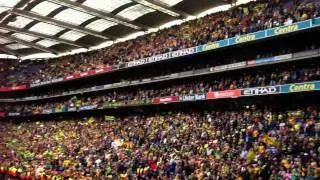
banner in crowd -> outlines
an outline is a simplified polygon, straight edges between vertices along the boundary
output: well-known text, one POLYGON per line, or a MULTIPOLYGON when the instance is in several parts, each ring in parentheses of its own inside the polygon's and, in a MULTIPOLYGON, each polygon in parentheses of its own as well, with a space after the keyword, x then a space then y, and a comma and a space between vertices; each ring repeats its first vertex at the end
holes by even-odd
POLYGON ((0 92, 3 92, 10 91, 9 88, 10 87, 1 87, 0 90, 0 92))
POLYGON ((22 114, 18 112, 10 112, 6 115, 8 116, 12 116, 10 117, 15 116, 20 116, 22 114))
POLYGON ((171 96, 167 97, 163 97, 153 98, 152 100, 152 104, 164 104, 168 103, 177 102, 179 101, 179 96, 171 96))
POLYGON ((17 86, 7 87, 0 88, 0 92, 11 91, 22 90, 27 89, 27 85, 21 85, 17 86))
POLYGON ((30 84, 30 87, 35 87, 44 85, 54 83, 61 82, 65 79, 61 78, 57 78, 59 79, 54 79, 49 81, 45 81, 38 83, 30 84))
POLYGON ((147 64, 152 63, 169 59, 183 56, 193 54, 197 52, 197 48, 195 47, 191 47, 193 48, 183 49, 179 50, 170 52, 169 53, 161 54, 154 56, 137 60, 133 61, 127 63, 127 67, 132 67, 147 64))
POLYGON ((105 121, 114 121, 116 119, 115 116, 109 116, 105 115, 104 117, 105 121))
POLYGON ((77 108, 75 107, 68 107, 68 111, 67 109, 68 112, 73 112, 77 110, 77 108))
POLYGON ((86 106, 83 106, 79 108, 80 112, 82 110, 92 110, 97 108, 97 105, 90 105, 86 106))
POLYGON ((265 35, 265 31, 259 31, 257 32, 243 35, 234 37, 229 39, 229 46, 232 45, 236 44, 243 43, 256 40, 261 39, 266 37, 265 35))
POLYGON ((243 61, 245 62, 240 62, 231 64, 223 65, 212 67, 210 69, 211 72, 216 71, 224 71, 232 69, 240 68, 241 67, 245 67, 247 64, 247 62, 243 61))
POLYGON ((293 54, 284 54, 286 55, 273 56, 275 57, 262 58, 250 61, 248 61, 248 65, 252 65, 266 63, 280 61, 290 59, 293 57, 293 54))
MULTIPOLYGON (((99 90, 104 88, 104 86, 102 85, 98 86, 95 86, 95 90, 99 90)), ((93 90, 93 89, 92 88, 92 90, 93 90)))
POLYGON ((274 28, 260 31, 253 33, 242 35, 219 41, 213 42, 195 47, 189 48, 167 53, 154 56, 133 61, 127 63, 126 67, 131 67, 146 64, 155 62, 165 60, 172 58, 179 57, 200 52, 202 52, 220 48, 233 45, 257 40, 278 35, 289 33, 305 29, 320 25, 320 19, 318 18, 316 19, 303 21, 291 25, 274 28))
POLYGON ((276 94, 280 93, 280 86, 269 86, 265 87, 259 87, 251 88, 241 89, 241 96, 254 96, 261 95, 276 94))
POLYGON ((242 43, 253 41, 278 35, 285 34, 305 29, 320 25, 320 19, 318 18, 316 19, 303 21, 291 25, 274 28, 260 31, 253 33, 243 35, 230 38, 225 40, 219 41, 214 42, 203 45, 197 47, 197 52, 209 51, 210 50, 217 49, 222 47, 229 46, 242 43))
POLYGON ((68 81, 66 80, 71 80, 84 77, 86 76, 90 76, 102 73, 108 72, 113 70, 113 67, 111 66, 107 66, 101 69, 93 70, 91 70, 86 72, 80 73, 75 73, 72 75, 64 77, 63 80, 68 81))
POLYGON ((43 114, 51 114, 53 112, 52 109, 44 109, 43 112, 43 114))
POLYGON ((193 101, 204 100, 206 99, 206 95, 204 94, 194 94, 192 95, 188 95, 180 96, 180 101, 193 101))
POLYGON ((271 29, 265 30, 266 32, 266 36, 269 37, 271 36, 284 34, 293 32, 304 29, 310 28, 312 25, 312 20, 306 20, 308 21, 304 21, 296 23, 291 25, 279 27, 271 29))
POLYGON ((242 92, 238 89, 234 90, 227 90, 223 91, 209 92, 207 94, 207 99, 214 99, 229 98, 235 98, 240 97, 241 93, 242 92))
POLYGON ((320 18, 316 18, 312 19, 312 25, 315 26, 320 26, 320 18))
POLYGON ((220 48, 227 46, 228 46, 228 39, 223 40, 210 43, 203 45, 197 47, 197 50, 198 52, 207 51, 220 48))
POLYGON ((282 85, 281 88, 281 93, 287 93, 298 92, 307 91, 320 90, 320 81, 316 81, 312 82, 298 83, 282 85))
MULTIPOLYGON (((194 101, 205 100, 219 99, 228 98, 237 98, 241 96, 243 97, 252 96, 267 95, 283 93, 287 93, 300 92, 307 91, 320 90, 320 81, 315 81, 313 82, 297 83, 275 86, 257 87, 241 89, 220 91, 213 92, 209 92, 206 94, 197 94, 180 96, 173 96, 153 98, 151 104, 164 104, 176 102, 194 101)), ((42 114, 48 114, 53 113, 66 112, 65 108, 64 106, 60 106, 52 109, 43 110, 42 114)), ((79 111, 84 110, 92 110, 97 109, 97 105, 90 105, 86 106, 83 106, 78 109, 79 111)), ((24 114, 17 112, 9 112, 6 116, 19 116, 24 114)), ((103 108, 107 108, 111 106, 120 106, 116 103, 111 104, 109 103, 105 105, 104 104, 103 108)), ((77 111, 77 107, 68 107, 67 111, 72 112, 77 111)), ((5 112, 0 112, 0 117, 4 117, 6 115, 5 112)), ((114 117, 108 117, 111 121, 114 117)), ((39 114, 38 112, 31 114, 39 114)), ((146 103, 149 104, 150 102, 146 103)))

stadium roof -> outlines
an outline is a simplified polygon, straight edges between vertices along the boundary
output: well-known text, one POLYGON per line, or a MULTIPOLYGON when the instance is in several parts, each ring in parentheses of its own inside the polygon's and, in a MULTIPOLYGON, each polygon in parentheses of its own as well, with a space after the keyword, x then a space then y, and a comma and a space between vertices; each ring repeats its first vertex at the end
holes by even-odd
POLYGON ((0 0, 0 54, 13 55, 17 57, 23 57, 34 54, 43 53, 48 53, 56 55, 65 54, 73 50, 82 49, 87 50, 98 45, 108 43, 112 43, 130 35, 147 32, 152 29, 158 28, 163 24, 177 20, 184 20, 197 15, 211 8, 227 4, 229 0, 0 0))

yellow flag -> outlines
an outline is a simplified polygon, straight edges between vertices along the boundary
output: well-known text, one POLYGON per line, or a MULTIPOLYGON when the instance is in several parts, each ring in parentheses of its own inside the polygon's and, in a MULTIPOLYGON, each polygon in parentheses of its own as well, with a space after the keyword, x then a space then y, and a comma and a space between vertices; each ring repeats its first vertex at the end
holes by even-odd
POLYGON ((250 161, 251 161, 255 159, 255 152, 253 150, 249 150, 249 151, 247 155, 247 159, 250 161))
POLYGON ((89 117, 88 124, 92 124, 96 121, 95 120, 92 116, 90 119, 89 117))
POLYGON ((263 138, 264 143, 269 144, 267 145, 272 145, 278 148, 280 148, 280 144, 281 145, 279 141, 274 138, 269 137, 271 136, 265 135, 263 138))

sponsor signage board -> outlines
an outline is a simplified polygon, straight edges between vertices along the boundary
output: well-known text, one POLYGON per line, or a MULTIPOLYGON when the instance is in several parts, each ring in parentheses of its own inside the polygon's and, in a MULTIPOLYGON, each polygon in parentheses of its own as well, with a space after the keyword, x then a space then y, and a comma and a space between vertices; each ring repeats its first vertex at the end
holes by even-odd
POLYGON ((10 112, 6 115, 11 116, 20 116, 22 114, 18 112, 10 112))
POLYGON ((77 108, 75 107, 68 107, 68 112, 73 112, 77 110, 77 108))
POLYGON ((87 106, 83 106, 79 108, 80 112, 82 110, 89 110, 96 109, 97 105, 91 105, 87 106))
POLYGON ((268 86, 266 87, 260 87, 250 88, 242 89, 241 92, 241 96, 254 96, 261 95, 276 94, 280 93, 280 86, 268 86))
POLYGON ((43 109, 43 114, 48 114, 52 113, 52 109, 45 109, 44 111, 43 109))
POLYGON ((242 67, 245 67, 247 64, 248 63, 244 61, 242 62, 241 62, 230 64, 217 66, 210 68, 210 71, 223 71, 227 70, 234 69, 242 67))
POLYGON ((235 89, 237 90, 228 90, 224 91, 208 92, 207 95, 207 97, 205 98, 210 99, 214 99, 229 98, 235 98, 240 97, 241 93, 239 89, 235 89))
POLYGON ((19 90, 27 89, 27 85, 20 85, 18 86, 6 87, 0 88, 0 92, 10 91, 14 91, 19 90))
POLYGON ((127 67, 132 67, 147 64, 156 62, 166 60, 172 58, 180 57, 183 56, 193 54, 197 52, 197 48, 195 47, 191 47, 193 48, 183 49, 179 50, 163 54, 161 54, 154 56, 137 60, 133 61, 127 63, 127 67))
POLYGON ((271 62, 280 61, 290 59, 293 57, 293 54, 287 54, 283 55, 277 56, 265 58, 256 59, 255 62, 255 64, 258 64, 271 62))
POLYGON ((268 37, 276 35, 286 34, 289 33, 304 29, 309 28, 310 28, 312 24, 311 20, 307 20, 305 21, 299 22, 291 25, 278 27, 276 28, 265 30, 268 37))
POLYGON ((52 79, 54 80, 39 82, 41 83, 30 84, 30 87, 35 87, 49 84, 63 81, 65 79, 61 78, 57 78, 59 79, 52 79))
POLYGON ((162 97, 154 98, 152 100, 152 104, 164 104, 168 103, 177 102, 179 101, 179 96, 170 96, 166 97, 162 97))
POLYGON ((194 94, 192 95, 188 95, 180 96, 180 101, 193 101, 204 100, 206 99, 206 95, 204 94, 194 94))
POLYGON ((298 83, 282 85, 281 88, 281 93, 287 93, 298 92, 307 91, 320 90, 320 81, 314 81, 316 82, 312 82, 298 83))

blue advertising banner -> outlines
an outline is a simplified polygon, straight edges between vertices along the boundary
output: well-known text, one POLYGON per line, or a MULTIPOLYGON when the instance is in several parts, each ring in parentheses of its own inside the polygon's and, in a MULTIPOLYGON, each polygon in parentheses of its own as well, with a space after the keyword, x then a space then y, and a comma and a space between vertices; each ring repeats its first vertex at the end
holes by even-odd
POLYGON ((317 19, 312 19, 312 25, 315 26, 319 26, 320 24, 320 18, 315 18, 317 19))
POLYGON ((230 38, 229 41, 229 45, 240 44, 238 43, 243 43, 256 40, 261 39, 266 37, 265 35, 265 31, 260 31, 253 33, 239 36, 233 37, 235 38, 230 38))
POLYGON ((197 50, 198 52, 211 50, 216 49, 223 47, 228 46, 229 42, 228 44, 228 39, 226 39, 224 40, 218 41, 210 43, 200 46, 198 46, 199 48, 197 50))
POLYGON ((289 33, 300 30, 308 28, 310 28, 312 24, 311 25, 311 20, 307 20, 307 21, 298 22, 298 23, 286 26, 279 27, 267 30, 266 29, 267 33, 267 37, 289 33))
POLYGON ((307 91, 320 90, 320 81, 316 81, 312 82, 298 83, 282 85, 281 87, 281 91, 279 92, 284 93, 300 92, 307 91))
POLYGON ((197 52, 208 51, 208 50, 217 49, 222 47, 229 46, 241 43, 252 41, 269 37, 293 32, 305 29, 310 28, 314 26, 319 26, 320 24, 320 18, 315 18, 317 19, 303 21, 287 26, 283 26, 271 29, 260 31, 253 33, 239 36, 219 41, 214 42, 199 46, 197 46, 197 52))
POLYGON ((205 100, 206 98, 206 94, 191 94, 193 95, 188 95, 180 96, 180 101, 192 101, 205 100))
POLYGON ((255 64, 267 63, 269 62, 280 61, 292 58, 293 56, 293 54, 284 54, 286 55, 282 55, 273 57, 263 58, 257 59, 255 60, 255 64))
POLYGON ((259 64, 264 63, 275 61, 275 58, 273 57, 269 57, 267 58, 262 58, 255 60, 255 64, 259 64))

